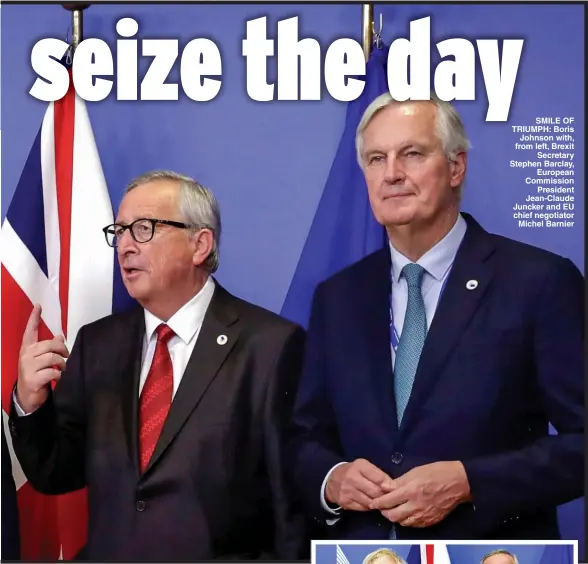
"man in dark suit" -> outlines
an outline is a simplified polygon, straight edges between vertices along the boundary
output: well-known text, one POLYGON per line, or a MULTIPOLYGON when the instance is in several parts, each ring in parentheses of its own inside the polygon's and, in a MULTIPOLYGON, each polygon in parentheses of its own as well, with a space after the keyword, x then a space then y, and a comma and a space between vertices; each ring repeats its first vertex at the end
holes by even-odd
POLYGON ((108 244, 116 247, 126 289, 143 307, 104 318, 81 328, 69 357, 63 339, 37 342, 40 308, 35 306, 24 335, 10 426, 17 454, 31 485, 45 494, 59 494, 87 486, 89 498, 89 529, 85 557, 95 560, 156 561, 226 559, 298 559, 308 552, 300 517, 285 485, 282 434, 289 421, 301 365, 304 330, 274 314, 232 296, 211 277, 218 265, 220 216, 214 195, 191 179, 170 172, 154 172, 133 181, 126 191, 115 224, 104 229, 108 244), (53 392, 48 382, 58 380, 53 392))
POLYGON ((438 100, 397 103, 386 93, 369 106, 357 130, 357 149, 375 218, 386 227, 390 244, 323 282, 316 290, 306 344, 306 359, 294 413, 291 469, 309 513, 335 538, 378 539, 557 539, 556 506, 583 495, 584 442, 583 367, 584 284, 582 275, 569 259, 485 231, 472 217, 459 210, 469 144, 461 120, 451 105, 438 100), (559 434, 549 435, 550 421, 559 434))
POLYGON ((20 538, 19 515, 17 500, 17 494, 14 480, 10 454, 4 430, 4 426, 2 424, 2 460, 1 464, 2 468, 2 505, 1 556, 2 560, 16 560, 20 559, 20 538))

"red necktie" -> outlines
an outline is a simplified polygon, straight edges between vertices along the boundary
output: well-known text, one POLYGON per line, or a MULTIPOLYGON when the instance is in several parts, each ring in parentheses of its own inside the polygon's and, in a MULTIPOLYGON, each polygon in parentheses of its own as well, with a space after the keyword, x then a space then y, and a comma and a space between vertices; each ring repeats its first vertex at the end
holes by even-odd
POLYGON ((140 429, 139 438, 140 460, 141 473, 143 473, 153 453, 171 405, 173 388, 173 369, 171 359, 167 345, 168 341, 174 336, 174 331, 162 323, 156 330, 157 336, 157 343, 152 363, 141 394, 139 418, 140 429))

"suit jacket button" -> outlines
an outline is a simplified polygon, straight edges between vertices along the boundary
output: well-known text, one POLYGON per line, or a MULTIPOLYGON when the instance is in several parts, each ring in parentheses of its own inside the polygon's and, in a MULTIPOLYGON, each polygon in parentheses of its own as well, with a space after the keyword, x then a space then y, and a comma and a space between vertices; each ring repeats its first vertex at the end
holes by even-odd
POLYGON ((144 511, 146 506, 145 502, 141 500, 136 502, 136 510, 140 512, 144 511))
POLYGON ((395 464, 401 464, 401 463, 403 460, 403 455, 400 453, 394 453, 391 458, 391 461, 395 464))

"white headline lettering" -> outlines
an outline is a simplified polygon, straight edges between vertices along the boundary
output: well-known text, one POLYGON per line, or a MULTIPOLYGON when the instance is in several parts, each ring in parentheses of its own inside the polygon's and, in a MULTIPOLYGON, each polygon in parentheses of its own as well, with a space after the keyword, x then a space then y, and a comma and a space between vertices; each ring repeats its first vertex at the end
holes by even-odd
MULTIPOLYGON (((204 38, 191 39, 180 52, 178 39, 138 39, 139 23, 131 18, 122 18, 116 25, 117 37, 115 57, 106 42, 96 38, 82 40, 74 53, 71 79, 78 95, 86 101, 100 101, 115 93, 116 100, 179 100, 179 86, 187 97, 197 102, 212 101, 221 90, 223 68, 220 50, 212 40, 204 38), (139 56, 152 58, 142 79, 138 76, 139 56), (179 64, 179 83, 169 80, 170 72, 179 64)), ((500 50, 498 39, 482 39, 472 42, 463 38, 446 39, 434 45, 442 59, 431 74, 431 17, 425 17, 410 23, 409 38, 396 38, 391 44, 387 61, 388 90, 397 101, 430 99, 432 90, 442 101, 474 100, 476 89, 476 56, 479 61, 488 105, 485 121, 502 122, 508 119, 523 47, 524 39, 505 39, 500 50)), ((292 100, 321 100, 323 81, 329 95, 338 101, 347 102, 357 99, 364 90, 366 65, 361 45, 353 39, 343 38, 331 43, 324 54, 318 41, 311 38, 299 38, 298 16, 277 23, 277 40, 268 38, 267 17, 247 21, 242 47, 246 70, 246 92, 251 99, 261 102, 292 100), (267 71, 268 58, 277 58, 276 82, 268 82, 267 71)), ((31 65, 38 77, 29 92, 33 97, 48 102, 62 98, 70 86, 70 73, 60 62, 70 45, 60 39, 48 38, 37 42, 32 49, 31 65)))

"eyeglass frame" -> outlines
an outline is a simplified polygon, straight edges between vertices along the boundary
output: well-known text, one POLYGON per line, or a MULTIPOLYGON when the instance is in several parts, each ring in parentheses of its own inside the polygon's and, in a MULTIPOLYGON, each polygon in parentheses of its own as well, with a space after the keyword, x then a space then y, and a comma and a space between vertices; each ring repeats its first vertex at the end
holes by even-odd
POLYGON ((118 241, 127 229, 130 232, 132 239, 139 244, 147 243, 151 241, 155 235, 155 226, 158 224, 168 225, 174 227, 182 229, 213 229, 206 225, 192 225, 177 221, 152 218, 139 218, 127 225, 116 223, 108 225, 102 228, 108 246, 115 249, 118 245, 118 241), (150 238, 144 241, 139 241, 137 240, 133 231, 133 227, 137 222, 147 221, 151 223, 152 229, 150 238), (115 245, 111 245, 108 240, 109 235, 108 230, 116 226, 122 228, 122 233, 118 239, 115 233, 114 238, 115 245))

